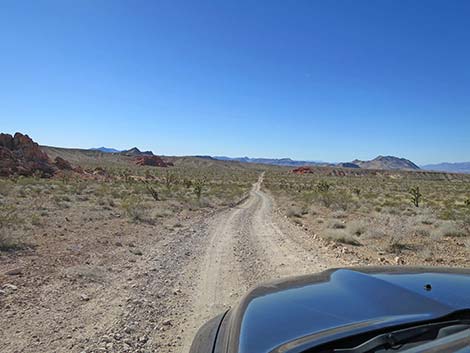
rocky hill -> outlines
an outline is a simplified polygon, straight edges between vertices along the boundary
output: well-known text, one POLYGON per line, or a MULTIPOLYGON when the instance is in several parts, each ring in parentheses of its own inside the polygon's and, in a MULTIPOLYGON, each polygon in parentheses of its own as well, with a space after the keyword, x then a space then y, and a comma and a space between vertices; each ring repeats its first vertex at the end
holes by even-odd
POLYGON ((56 168, 49 159, 48 155, 41 150, 38 144, 33 141, 29 136, 18 132, 13 135, 1 133, 0 136, 0 176, 20 175, 29 176, 37 173, 41 176, 52 176, 56 168))
POLYGON ((400 158, 392 156, 379 156, 374 159, 367 161, 357 160, 357 159, 353 161, 349 164, 355 165, 363 169, 368 169, 391 170, 421 170, 418 166, 409 160, 404 158, 400 158))

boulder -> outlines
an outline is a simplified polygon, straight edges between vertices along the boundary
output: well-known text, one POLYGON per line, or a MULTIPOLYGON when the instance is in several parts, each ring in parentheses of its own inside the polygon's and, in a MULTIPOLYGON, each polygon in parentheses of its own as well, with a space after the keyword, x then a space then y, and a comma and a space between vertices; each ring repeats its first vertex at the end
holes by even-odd
POLYGON ((71 170, 73 169, 70 163, 66 160, 58 156, 59 157, 56 157, 54 161, 54 165, 60 170, 71 170))

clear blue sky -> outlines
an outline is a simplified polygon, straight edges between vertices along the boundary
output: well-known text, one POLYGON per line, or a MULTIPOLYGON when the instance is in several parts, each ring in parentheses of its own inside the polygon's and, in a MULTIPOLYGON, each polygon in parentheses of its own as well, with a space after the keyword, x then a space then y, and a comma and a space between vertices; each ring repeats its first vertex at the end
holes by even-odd
POLYGON ((442 0, 343 0, 200 1, 36 0, 1 0, 0 8, 0 131, 11 133, 18 131, 27 133, 41 144, 86 148, 104 145, 121 149, 134 146, 167 155, 200 154, 263 157, 291 157, 296 159, 347 161, 355 158, 368 159, 380 154, 403 156, 419 163, 470 160, 470 1, 442 0))

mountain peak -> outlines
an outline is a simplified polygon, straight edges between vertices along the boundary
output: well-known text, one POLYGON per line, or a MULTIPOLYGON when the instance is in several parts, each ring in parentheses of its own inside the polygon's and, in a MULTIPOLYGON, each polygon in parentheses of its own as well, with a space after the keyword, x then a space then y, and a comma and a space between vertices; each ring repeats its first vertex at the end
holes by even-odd
POLYGON ((356 159, 350 163, 357 165, 361 168, 368 169, 374 169, 397 170, 418 170, 420 169, 416 164, 411 161, 407 159, 393 156, 386 156, 380 155, 372 160, 366 161, 358 160, 356 159))
POLYGON ((128 156, 132 156, 132 157, 145 155, 149 156, 153 156, 154 155, 152 151, 141 151, 136 147, 130 148, 132 149, 122 151, 121 154, 128 156))

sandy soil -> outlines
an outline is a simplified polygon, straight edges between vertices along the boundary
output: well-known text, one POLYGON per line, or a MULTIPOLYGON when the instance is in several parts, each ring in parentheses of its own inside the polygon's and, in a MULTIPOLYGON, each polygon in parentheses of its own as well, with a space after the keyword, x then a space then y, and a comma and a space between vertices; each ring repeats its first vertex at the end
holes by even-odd
POLYGON ((252 286, 260 282, 290 276, 320 271, 327 268, 348 265, 341 257, 331 255, 325 244, 277 214, 272 197, 259 189, 263 180, 262 174, 244 202, 234 207, 189 217, 179 217, 177 228, 168 229, 157 225, 131 225, 110 215, 108 220, 92 220, 78 227, 83 237, 67 242, 66 230, 55 251, 64 251, 66 256, 54 256, 44 259, 45 254, 3 259, 0 263, 0 307, 3 313, 0 317, 0 352, 187 352, 196 331, 205 321, 230 307, 252 286), (86 238, 87 230, 103 227, 102 238, 92 241, 86 238))

